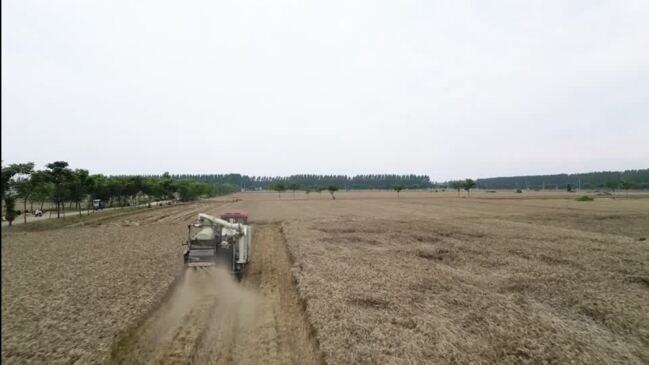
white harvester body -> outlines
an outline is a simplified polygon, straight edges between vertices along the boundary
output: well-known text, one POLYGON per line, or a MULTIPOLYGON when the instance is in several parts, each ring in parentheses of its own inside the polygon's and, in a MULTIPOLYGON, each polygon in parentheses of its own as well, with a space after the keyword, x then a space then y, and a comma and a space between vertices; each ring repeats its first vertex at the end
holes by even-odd
POLYGON ((248 262, 251 250, 252 227, 247 224, 247 213, 242 211, 227 211, 220 218, 203 213, 199 214, 197 222, 189 226, 190 234, 187 242, 188 248, 183 255, 186 265, 190 267, 203 266, 211 266, 219 264, 229 265, 231 271, 239 276, 243 273, 248 262), (193 228, 196 233, 191 233, 193 228))

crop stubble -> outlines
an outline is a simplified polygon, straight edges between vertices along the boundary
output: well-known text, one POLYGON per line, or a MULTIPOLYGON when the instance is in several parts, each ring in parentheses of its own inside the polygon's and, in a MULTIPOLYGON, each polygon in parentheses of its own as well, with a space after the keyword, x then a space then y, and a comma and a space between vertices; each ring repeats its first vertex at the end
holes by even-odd
POLYGON ((578 203, 569 195, 476 194, 470 199, 457 199, 454 194, 402 193, 399 201, 390 193, 340 193, 336 201, 316 196, 277 200, 277 194, 239 194, 243 200, 227 206, 249 208, 257 231, 250 275, 233 295, 223 296, 204 289, 198 290, 200 300, 192 301, 167 332, 177 347, 155 345, 170 340, 149 337, 151 318, 166 318, 165 305, 180 303, 172 294, 162 303, 157 303, 179 273, 179 243, 186 223, 199 211, 214 211, 224 207, 207 204, 168 208, 101 223, 100 227, 78 227, 35 233, 3 233, 2 359, 22 362, 49 359, 86 362, 106 360, 112 343, 114 361, 138 346, 151 346, 150 356, 164 362, 246 362, 293 363, 316 362, 341 363, 430 362, 445 363, 486 362, 499 363, 562 362, 649 363, 649 243, 649 206, 646 197, 578 203), (128 346, 114 350, 126 332, 138 334, 128 346))

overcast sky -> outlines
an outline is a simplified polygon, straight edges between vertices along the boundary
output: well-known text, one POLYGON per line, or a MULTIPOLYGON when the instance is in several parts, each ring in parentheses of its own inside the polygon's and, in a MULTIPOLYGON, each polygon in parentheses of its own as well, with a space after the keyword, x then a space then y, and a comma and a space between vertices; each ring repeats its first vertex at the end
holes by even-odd
POLYGON ((2 5, 2 158, 5 163, 33 161, 40 166, 55 160, 66 160, 75 168, 87 168, 93 173, 243 173, 253 175, 284 175, 298 173, 425 173, 435 179, 649 168, 649 1, 297 1, 67 1, 3 0, 2 5))

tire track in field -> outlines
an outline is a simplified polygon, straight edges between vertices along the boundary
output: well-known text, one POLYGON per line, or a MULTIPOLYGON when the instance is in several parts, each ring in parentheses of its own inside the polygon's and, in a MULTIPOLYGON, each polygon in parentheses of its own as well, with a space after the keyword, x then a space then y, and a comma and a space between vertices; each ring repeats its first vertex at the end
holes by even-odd
POLYGON ((277 224, 253 226, 252 256, 247 275, 240 284, 225 270, 220 268, 195 268, 187 269, 180 284, 175 287, 156 311, 114 345, 110 363, 131 364, 153 363, 162 364, 255 364, 260 363, 283 364, 317 364, 323 361, 302 304, 295 288, 290 270, 290 260, 282 232, 277 224))

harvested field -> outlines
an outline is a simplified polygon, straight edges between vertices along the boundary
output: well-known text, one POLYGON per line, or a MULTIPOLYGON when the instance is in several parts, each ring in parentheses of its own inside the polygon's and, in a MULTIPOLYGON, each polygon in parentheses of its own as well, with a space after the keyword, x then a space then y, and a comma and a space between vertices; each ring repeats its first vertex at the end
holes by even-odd
POLYGON ((230 363, 255 364, 261 362, 287 364, 308 364, 319 362, 319 353, 299 300, 293 287, 289 269, 288 254, 278 225, 262 225, 257 227, 254 243, 257 248, 253 254, 247 277, 239 284, 222 268, 193 268, 186 271, 181 280, 161 307, 140 324, 119 339, 113 348, 111 362, 118 363, 230 363))
POLYGON ((9 232, 3 228, 2 249, 2 359, 12 363, 39 362, 100 362, 108 355, 116 334, 126 329, 158 302, 181 271, 182 263, 180 244, 185 238, 186 213, 197 211, 198 207, 212 209, 224 206, 225 202, 214 202, 210 204, 196 204, 156 209, 93 215, 86 219, 83 226, 75 223, 65 228, 44 230, 42 225, 50 226, 51 222, 40 222, 17 227, 9 232), (166 214, 174 219, 156 218, 166 214), (36 232, 25 231, 31 228, 36 232))
POLYGON ((648 255, 646 244, 625 238, 588 236, 574 231, 542 228, 496 222, 472 222, 466 226, 461 223, 418 221, 360 220, 350 221, 317 221, 306 225, 286 224, 285 230, 292 251, 299 252, 299 282, 302 295, 309 298, 309 313, 321 339, 321 348, 332 363, 353 362, 383 363, 403 360, 417 362, 428 359, 435 363, 506 362, 542 361, 563 363, 573 360, 583 363, 606 362, 645 363, 648 359, 647 346, 649 339, 649 289, 646 284, 648 255), (346 228, 343 230, 322 230, 325 226, 346 228))
POLYGON ((129 227, 107 226, 75 231, 72 239, 68 230, 51 231, 46 234, 27 233, 3 238, 2 255, 2 308, 3 358, 10 362, 87 361, 109 350, 114 333, 142 315, 142 310, 154 303, 173 280, 178 270, 178 243, 182 238, 177 229, 170 226, 154 226, 147 230, 135 229, 129 227), (157 242, 162 244, 141 245, 141 242, 157 242))
POLYGON ((393 363, 397 362, 468 363, 649 363, 649 197, 637 193, 630 199, 596 199, 592 202, 577 202, 573 193, 473 193, 471 198, 457 198, 455 193, 402 192, 400 200, 388 192, 338 192, 335 202, 326 194, 300 195, 294 200, 290 194, 254 193, 236 194, 242 201, 214 201, 84 219, 67 226, 3 229, 2 258, 2 360, 13 363, 41 362, 196 363, 393 363), (248 276, 239 285, 215 272, 192 272, 182 280, 179 242, 184 238, 186 224, 199 212, 215 213, 229 207, 248 209, 255 228, 253 255, 248 276))
POLYGON ((281 220, 290 251, 295 259, 294 269, 300 295, 307 301, 307 315, 317 332, 321 350, 328 363, 383 363, 402 362, 465 363, 577 362, 632 363, 649 363, 649 244, 643 239, 649 235, 649 201, 645 199, 596 200, 585 205, 568 194, 550 196, 539 194, 529 200, 501 193, 502 198, 478 194, 470 199, 458 199, 449 194, 403 193, 401 200, 387 199, 392 194, 374 195, 365 192, 366 199, 340 194, 337 200, 268 201, 261 213, 272 212, 281 220))

